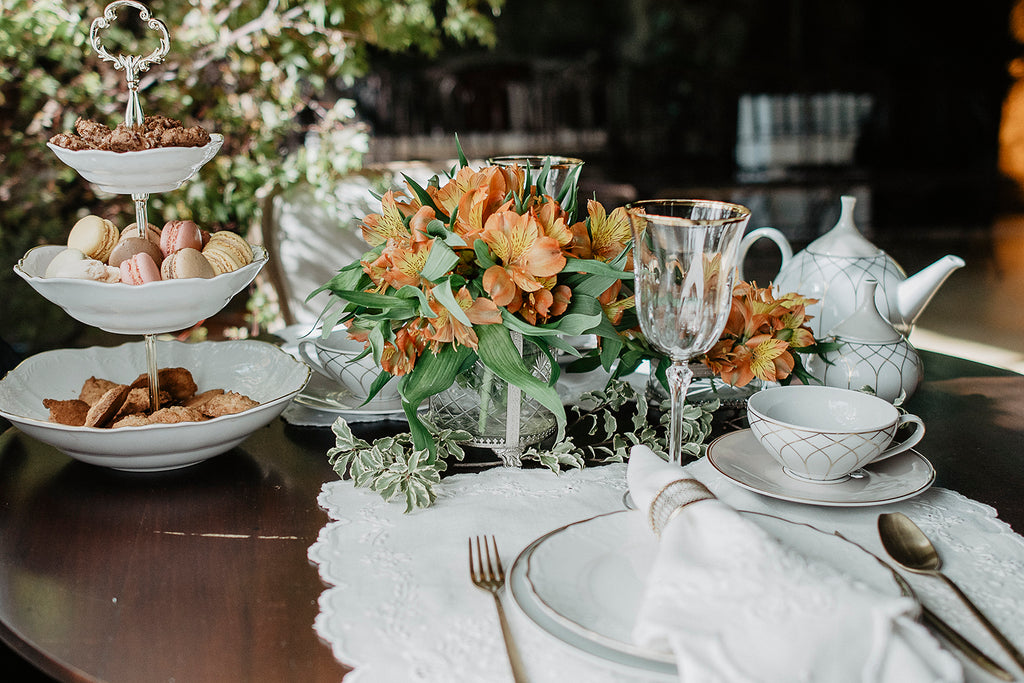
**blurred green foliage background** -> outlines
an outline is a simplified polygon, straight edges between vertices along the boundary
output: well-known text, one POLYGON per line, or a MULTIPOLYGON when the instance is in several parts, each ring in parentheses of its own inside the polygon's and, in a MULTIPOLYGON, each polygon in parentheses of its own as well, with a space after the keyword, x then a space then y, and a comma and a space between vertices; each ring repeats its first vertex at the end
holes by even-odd
MULTIPOLYGON (((431 57, 446 44, 494 45, 494 20, 503 0, 192 0, 185 2, 151 2, 146 5, 167 27, 172 41, 167 59, 141 75, 140 95, 144 113, 165 115, 225 135, 220 154, 182 189, 149 198, 149 220, 159 225, 173 218, 191 218, 205 228, 245 230, 259 220, 260 200, 273 190, 303 180, 323 189, 359 166, 368 141, 366 128, 356 120, 353 103, 338 94, 368 70, 368 51, 375 50, 431 57), (303 143, 311 132, 318 136, 317 154, 308 153, 303 143)), ((0 0, 0 335, 25 353, 68 344, 81 326, 29 288, 11 269, 20 257, 34 245, 63 243, 74 220, 88 213, 103 215, 121 227, 135 220, 130 196, 98 193, 53 155, 45 144, 55 133, 71 131, 79 115, 113 126, 123 120, 127 93, 123 72, 100 60, 88 42, 91 21, 102 15, 106 3, 75 0, 0 0)), ((147 54, 157 46, 158 34, 143 25, 135 8, 119 6, 115 23, 101 34, 110 53, 147 54)))

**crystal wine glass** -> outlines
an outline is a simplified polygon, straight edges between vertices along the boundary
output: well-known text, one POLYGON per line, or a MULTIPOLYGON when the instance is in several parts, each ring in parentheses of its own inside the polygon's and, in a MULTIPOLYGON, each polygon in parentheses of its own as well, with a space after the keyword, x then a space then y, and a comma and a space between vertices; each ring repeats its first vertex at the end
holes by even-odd
POLYGON ((682 463, 682 411, 692 374, 688 367, 689 360, 706 352, 718 341, 728 318, 742 235, 750 216, 749 208, 716 200, 640 200, 626 206, 633 232, 636 309, 642 331, 653 346, 670 357, 671 365, 667 372, 671 393, 670 463, 682 463))

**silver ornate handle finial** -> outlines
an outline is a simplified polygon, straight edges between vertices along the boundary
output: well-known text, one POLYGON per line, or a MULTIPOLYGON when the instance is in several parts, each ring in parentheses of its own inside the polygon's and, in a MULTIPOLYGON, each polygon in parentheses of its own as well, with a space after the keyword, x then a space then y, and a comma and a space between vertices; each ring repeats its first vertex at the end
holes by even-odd
POLYGON ((91 45, 102 59, 113 63, 116 69, 124 69, 129 90, 129 99, 127 104, 125 120, 126 125, 132 127, 142 125, 144 118, 138 95, 139 74, 149 69, 150 65, 160 63, 169 51, 170 44, 167 29, 163 22, 153 17, 149 9, 143 4, 134 0, 117 0, 106 6, 102 17, 98 17, 92 22, 89 36, 91 45), (123 5, 138 9, 141 18, 149 28, 160 33, 160 45, 147 56, 123 55, 113 56, 101 45, 99 31, 108 27, 116 18, 116 8, 123 5))

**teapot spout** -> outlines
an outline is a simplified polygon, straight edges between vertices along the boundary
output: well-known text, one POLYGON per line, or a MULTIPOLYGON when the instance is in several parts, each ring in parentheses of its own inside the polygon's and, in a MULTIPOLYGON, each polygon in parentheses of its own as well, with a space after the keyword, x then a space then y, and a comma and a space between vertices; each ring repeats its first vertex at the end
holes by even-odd
POLYGON ((939 288, 954 271, 964 266, 965 262, 962 258, 952 255, 947 255, 898 284, 896 301, 899 313, 907 329, 910 329, 939 288))

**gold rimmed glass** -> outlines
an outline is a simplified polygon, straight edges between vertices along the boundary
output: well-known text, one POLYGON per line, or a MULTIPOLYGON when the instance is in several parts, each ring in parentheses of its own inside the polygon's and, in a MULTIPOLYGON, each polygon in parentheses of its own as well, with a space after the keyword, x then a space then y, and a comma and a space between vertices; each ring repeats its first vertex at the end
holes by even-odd
POLYGON ((729 315, 742 235, 750 217, 750 210, 737 204, 709 200, 667 199, 639 201, 626 206, 633 232, 636 309, 642 331, 650 343, 669 357, 671 362, 667 375, 671 393, 670 463, 682 463, 682 411, 692 374, 688 367, 690 360, 708 351, 719 339, 729 315))

